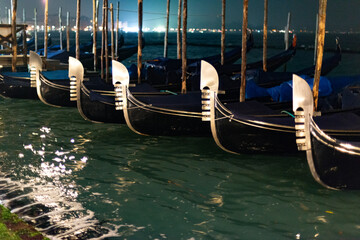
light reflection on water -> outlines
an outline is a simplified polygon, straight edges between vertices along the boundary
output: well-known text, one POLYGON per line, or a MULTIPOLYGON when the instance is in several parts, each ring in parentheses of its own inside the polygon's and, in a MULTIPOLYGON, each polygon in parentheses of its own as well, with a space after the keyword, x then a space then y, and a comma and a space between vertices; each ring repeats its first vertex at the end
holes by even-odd
POLYGON ((60 149, 54 149, 53 143, 57 141, 51 131, 51 128, 43 126, 37 131, 32 132, 32 135, 39 138, 36 144, 23 144, 23 150, 18 155, 20 159, 26 156, 35 161, 26 165, 20 166, 21 180, 13 180, 5 176, 1 176, 2 188, 3 193, 0 197, 4 199, 3 204, 11 208, 12 212, 19 214, 27 221, 34 223, 37 228, 50 236, 55 235, 54 239, 61 239, 68 236, 85 236, 84 239, 94 236, 99 236, 111 232, 111 230, 100 229, 98 220, 94 217, 94 212, 86 209, 77 201, 79 188, 74 180, 71 179, 71 174, 84 168, 89 157, 80 155, 77 153, 84 153, 82 145, 90 140, 80 136, 74 141, 70 141, 72 148, 65 149, 61 147, 60 149), (29 188, 29 192, 23 190, 29 188), (12 193, 17 193, 13 196, 12 197, 12 193))

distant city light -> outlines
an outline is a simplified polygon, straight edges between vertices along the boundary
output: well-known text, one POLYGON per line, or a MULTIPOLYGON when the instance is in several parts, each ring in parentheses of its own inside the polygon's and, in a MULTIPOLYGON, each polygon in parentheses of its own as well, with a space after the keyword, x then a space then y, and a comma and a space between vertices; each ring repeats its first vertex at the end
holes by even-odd
POLYGON ((138 32, 139 28, 137 27, 129 27, 127 26, 123 28, 124 32, 138 32))
POLYGON ((167 29, 163 26, 160 26, 156 27, 152 30, 155 32, 165 32, 166 30, 167 29))

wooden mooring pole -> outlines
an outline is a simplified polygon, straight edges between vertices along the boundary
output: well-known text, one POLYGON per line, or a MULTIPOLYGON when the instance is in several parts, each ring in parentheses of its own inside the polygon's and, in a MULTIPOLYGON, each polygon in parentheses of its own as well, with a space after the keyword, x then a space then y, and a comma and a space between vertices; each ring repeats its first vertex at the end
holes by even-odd
POLYGON ((268 28, 268 0, 264 0, 264 16, 263 33, 263 71, 266 72, 267 70, 267 46, 268 28))
POLYGON ((117 15, 116 28, 116 32, 115 47, 115 55, 117 59, 118 57, 118 53, 119 45, 118 47, 119 35, 119 24, 120 8, 120 3, 118 0, 117 5, 117 15))
POLYGON ((94 65, 94 71, 96 71, 97 67, 97 50, 96 52, 97 44, 97 2, 98 2, 97 0, 93 0, 93 47, 94 65))
POLYGON ((168 39, 169 25, 169 21, 170 5, 170 0, 167 0, 167 4, 166 21, 166 26, 164 40, 164 57, 166 58, 168 55, 168 39))
POLYGON ((111 57, 113 61, 115 59, 115 55, 114 40, 114 12, 113 3, 110 3, 110 13, 111 29, 111 57))
POLYGON ((16 20, 17 4, 17 0, 13 0, 11 1, 12 13, 12 24, 11 28, 12 38, 12 55, 13 53, 12 60, 12 71, 15 72, 16 72, 17 53, 17 46, 16 29, 16 20))
POLYGON ((182 8, 182 0, 179 0, 178 10, 177 33, 177 58, 180 59, 181 59, 181 22, 182 14, 181 16, 182 8))
POLYGON ((242 54, 241 73, 241 77, 240 96, 240 102, 244 102, 245 101, 246 79, 246 65, 247 39, 247 35, 248 15, 248 0, 244 0, 243 3, 243 16, 242 35, 242 54))
POLYGON ((104 20, 105 22, 104 36, 105 54, 105 79, 106 83, 109 83, 109 56, 108 39, 108 11, 109 9, 108 0, 104 0, 105 4, 104 12, 105 14, 104 20))
POLYGON ((59 41, 61 51, 63 49, 62 40, 62 7, 59 7, 59 17, 58 15, 59 19, 59 37, 60 43, 59 41))
POLYGON ((104 49, 107 44, 105 46, 104 38, 105 40, 105 0, 103 1, 102 10, 102 30, 101 47, 101 79, 104 79, 104 54, 105 50, 104 49))
POLYGON ((35 39, 35 52, 37 52, 38 48, 38 39, 37 26, 38 28, 37 19, 37 8, 34 8, 34 33, 35 37, 34 35, 35 39))
POLYGON ((71 13, 67 12, 67 21, 66 25, 67 23, 66 32, 67 48, 67 52, 71 51, 70 50, 70 14, 71 13))
POLYGON ((221 65, 224 65, 225 51, 225 18, 226 4, 226 0, 222 0, 222 21, 221 38, 221 65))
POLYGON ((81 0, 77 0, 77 7, 76 24, 76 59, 79 60, 80 60, 80 21, 81 5, 81 0))
POLYGON ((285 35, 284 39, 285 43, 285 50, 288 50, 289 46, 289 35, 290 27, 291 17, 291 13, 289 12, 288 14, 287 23, 285 31, 285 35))
POLYGON ((142 83, 141 82, 141 78, 142 62, 142 36, 143 18, 143 0, 138 0, 138 39, 138 45, 137 64, 138 80, 138 84, 142 83))
POLYGON ((183 18, 182 45, 182 84, 181 93, 184 94, 187 92, 187 88, 186 84, 187 80, 187 0, 183 0, 183 18))
POLYGON ((316 17, 316 25, 315 36, 314 51, 314 66, 316 63, 317 53, 317 49, 318 33, 317 35, 318 31, 319 19, 319 14, 317 14, 316 17))
POLYGON ((45 0, 45 4, 44 21, 44 57, 47 58, 48 50, 48 0, 45 0))
POLYGON ((8 10, 8 16, 7 14, 8 18, 8 24, 11 24, 12 20, 11 9, 10 7, 8 10))
POLYGON ((327 4, 327 0, 320 0, 319 3, 319 20, 318 29, 317 36, 318 34, 317 43, 317 55, 315 71, 313 88, 314 100, 314 110, 316 111, 317 109, 319 93, 319 85, 321 73, 324 45, 325 34, 326 12, 327 4))
POLYGON ((22 23, 24 24, 23 33, 22 31, 23 41, 23 47, 22 51, 23 55, 23 61, 24 65, 27 65, 28 61, 27 60, 27 38, 25 22, 26 22, 26 12, 24 7, 23 10, 22 23))

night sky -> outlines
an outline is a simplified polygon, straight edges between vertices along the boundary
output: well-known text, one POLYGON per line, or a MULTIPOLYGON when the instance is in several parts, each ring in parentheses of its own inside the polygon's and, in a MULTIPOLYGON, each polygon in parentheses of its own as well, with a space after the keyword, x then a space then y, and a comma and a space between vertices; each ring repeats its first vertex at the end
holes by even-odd
MULTIPOLYGON (((318 9, 318 0, 269 0, 269 18, 268 23, 270 28, 283 29, 286 24, 288 11, 292 13, 291 28, 297 30, 304 29, 311 30, 315 30, 315 20, 318 9)), ((326 29, 332 31, 350 31, 348 30, 360 31, 360 15, 357 13, 360 8, 360 0, 328 0, 326 29)), ((188 28, 220 28, 221 24, 221 0, 188 0, 188 28)), ((142 26, 152 28, 165 25, 166 0, 144 0, 144 4, 143 8, 144 14, 144 22, 142 26)), ((242 0, 227 0, 226 17, 226 22, 227 28, 241 28, 242 16, 242 0)), ((133 27, 137 25, 137 0, 120 1, 120 21, 128 21, 128 26, 133 27)), ((18 0, 18 18, 22 19, 22 8, 26 9, 27 19, 33 18, 33 8, 38 8, 38 22, 42 22, 44 10, 44 0, 18 0)), ((263 0, 249 0, 249 27, 254 28, 262 28, 263 18, 263 0)), ((70 11, 70 15, 74 17, 76 14, 76 0, 49 0, 49 15, 57 15, 59 6, 62 6, 63 16, 63 25, 65 22, 66 11, 70 11)), ((81 15, 91 18, 92 14, 92 0, 82 0, 81 15)), ((170 27, 176 27, 177 21, 176 22, 177 12, 178 0, 171 0, 171 12, 170 27)), ((10 0, 0 0, 0 18, 5 17, 5 7, 10 7, 10 0)), ((109 0, 109 4, 112 3, 116 6, 118 1, 113 0, 109 0)))

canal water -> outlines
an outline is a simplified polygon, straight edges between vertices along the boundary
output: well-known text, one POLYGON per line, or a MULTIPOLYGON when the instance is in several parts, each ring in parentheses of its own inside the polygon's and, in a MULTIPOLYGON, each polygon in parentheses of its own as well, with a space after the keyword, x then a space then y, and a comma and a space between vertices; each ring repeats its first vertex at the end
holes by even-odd
MULTIPOLYGON (((153 137, 136 135, 124 125, 91 123, 82 119, 76 109, 50 107, 36 100, 0 99, 0 202, 52 239, 249 239, 356 239, 360 237, 360 211, 358 204, 360 197, 360 191, 336 191, 325 189, 314 181, 309 171, 304 154, 284 155, 231 154, 220 150, 211 138, 171 137, 153 137)), ((347 52, 343 53, 342 63, 331 75, 360 74, 360 55, 357 51, 359 35, 340 34, 339 38, 347 52)), ((197 34, 189 34, 189 57, 219 53, 220 34, 197 34)), ((298 34, 298 50, 295 57, 287 65, 287 70, 296 70, 313 64, 312 44, 313 34, 298 34)), ((162 55, 162 34, 145 33, 146 45, 143 56, 145 60, 162 55)), ((283 46, 282 34, 269 34, 269 55, 279 52, 283 46)), ((248 55, 248 61, 261 59, 261 34, 255 34, 255 47, 248 55)), ((328 34, 326 38, 326 49, 335 49, 335 34, 328 34)), ((241 36, 237 34, 229 34, 228 43, 235 45, 241 36)), ((175 57, 176 45, 170 44, 170 56, 175 57)), ((131 43, 137 37, 129 33, 124 36, 131 43)), ((123 62, 128 65, 137 61, 135 56, 123 62)), ((175 33, 169 39, 175 43, 175 33)))

